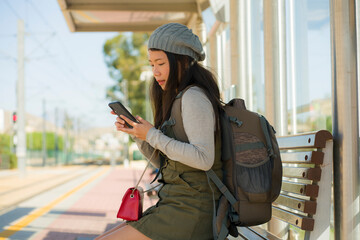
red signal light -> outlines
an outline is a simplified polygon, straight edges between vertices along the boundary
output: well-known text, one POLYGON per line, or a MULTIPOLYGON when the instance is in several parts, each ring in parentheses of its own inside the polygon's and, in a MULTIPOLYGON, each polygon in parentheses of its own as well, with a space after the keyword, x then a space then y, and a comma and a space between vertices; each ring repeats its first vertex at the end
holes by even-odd
POLYGON ((14 124, 15 122, 16 124, 17 119, 17 115, 16 112, 13 112, 12 119, 14 124))

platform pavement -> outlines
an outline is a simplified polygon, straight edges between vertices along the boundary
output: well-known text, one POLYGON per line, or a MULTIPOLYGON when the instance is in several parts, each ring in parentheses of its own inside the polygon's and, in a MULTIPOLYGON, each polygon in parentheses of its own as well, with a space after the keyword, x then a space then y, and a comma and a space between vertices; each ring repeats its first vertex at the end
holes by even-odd
POLYGON ((42 192, 55 187, 96 168, 95 166, 83 166, 78 165, 74 166, 45 167, 28 167, 24 174, 17 169, 13 170, 0 170, 0 213, 8 208, 13 206, 42 192))
MULTIPOLYGON (((127 168, 120 166, 112 167, 108 166, 99 168, 105 168, 106 174, 97 181, 75 201, 67 204, 67 209, 59 211, 55 208, 43 214, 43 219, 51 219, 42 230, 40 225, 36 227, 37 231, 27 239, 67 239, 71 240, 76 239, 83 240, 91 239, 121 222, 121 220, 116 218, 116 213, 121 201, 121 199, 126 189, 134 185, 141 174, 145 163, 137 162, 138 163, 127 168)), ((27 199, 46 191, 94 170, 99 167, 95 166, 72 166, 68 167, 61 167, 41 169, 28 169, 25 177, 19 177, 19 172, 13 171, 4 171, 0 172, 0 200, 3 212, 25 200, 23 193, 27 191, 27 199)), ((156 203, 157 198, 145 196, 144 203, 144 209, 156 203)), ((151 178, 149 171, 145 175, 144 179, 141 184, 145 189, 151 178)))

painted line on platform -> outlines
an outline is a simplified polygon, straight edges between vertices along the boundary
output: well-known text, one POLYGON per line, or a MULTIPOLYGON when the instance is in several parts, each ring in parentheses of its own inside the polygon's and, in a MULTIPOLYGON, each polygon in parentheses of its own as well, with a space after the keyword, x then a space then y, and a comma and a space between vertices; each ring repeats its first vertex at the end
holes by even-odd
POLYGON ((23 218, 0 233, 0 240, 4 240, 8 238, 28 225, 33 221, 39 217, 40 217, 51 210, 53 208, 62 201, 90 183, 98 178, 109 170, 107 167, 100 172, 94 176, 84 182, 63 195, 55 200, 49 204, 48 205, 36 210, 23 218))

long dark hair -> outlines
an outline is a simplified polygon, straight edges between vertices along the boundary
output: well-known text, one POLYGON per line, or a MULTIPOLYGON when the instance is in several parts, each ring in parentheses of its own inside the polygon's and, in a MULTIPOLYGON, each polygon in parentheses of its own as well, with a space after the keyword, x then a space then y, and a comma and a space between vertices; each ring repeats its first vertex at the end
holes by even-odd
MULTIPOLYGON (((162 89, 153 77, 150 87, 150 97, 152 104, 154 115, 154 124, 156 128, 159 128, 164 122, 170 118, 171 108, 177 94, 186 88, 187 86, 192 85, 197 86, 204 90, 206 95, 212 104, 215 114, 217 123, 218 123, 218 113, 221 108, 220 92, 214 74, 210 71, 188 56, 171 53, 164 51, 168 57, 170 67, 169 76, 166 83, 165 90, 162 89)), ((163 51, 156 49, 149 49, 153 51, 163 51)))

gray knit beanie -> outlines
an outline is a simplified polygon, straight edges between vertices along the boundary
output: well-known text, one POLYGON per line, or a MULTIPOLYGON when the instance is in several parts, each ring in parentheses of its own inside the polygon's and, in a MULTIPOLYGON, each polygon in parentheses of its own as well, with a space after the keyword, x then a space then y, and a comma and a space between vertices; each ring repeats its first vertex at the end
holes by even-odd
POLYGON ((177 54, 189 56, 193 58, 197 61, 203 61, 205 58, 205 53, 203 49, 202 45, 197 35, 194 34, 187 26, 177 23, 169 23, 161 26, 156 29, 151 35, 149 39, 148 48, 149 49, 153 48, 177 54))

